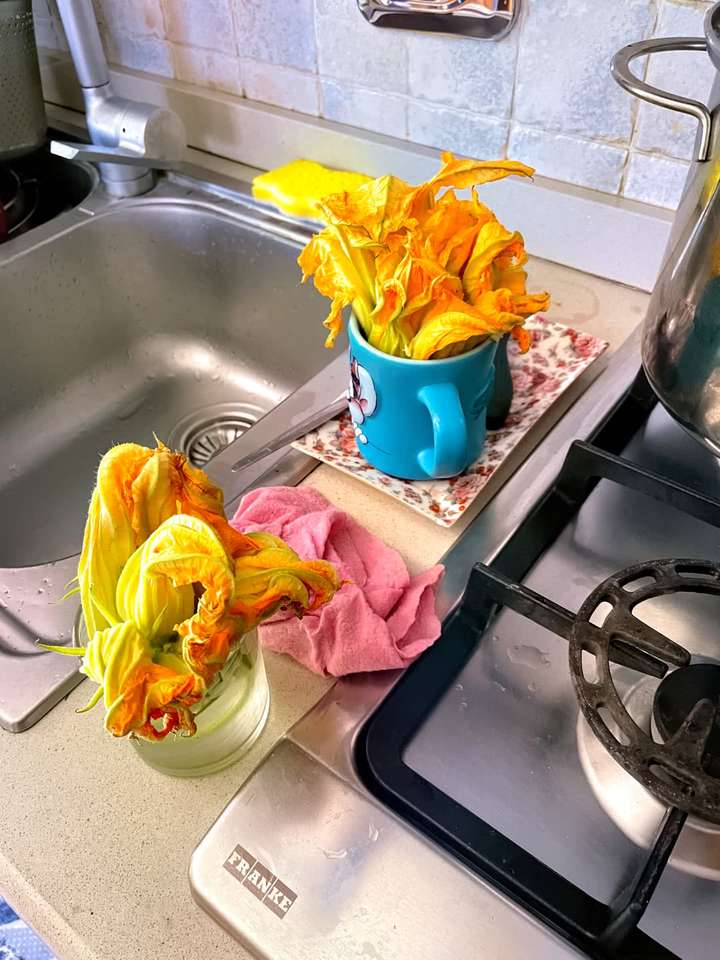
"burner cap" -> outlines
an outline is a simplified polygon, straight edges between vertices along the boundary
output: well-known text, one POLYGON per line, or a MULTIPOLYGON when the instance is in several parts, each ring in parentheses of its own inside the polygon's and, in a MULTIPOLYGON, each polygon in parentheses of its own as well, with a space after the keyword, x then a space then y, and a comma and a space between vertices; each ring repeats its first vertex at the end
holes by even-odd
MULTIPOLYGON (((669 740, 677 731, 699 701, 707 699, 720 707, 720 665, 697 663, 676 670, 668 674, 659 685, 654 699, 653 716, 659 733, 664 740, 669 740)), ((720 778, 720 716, 717 717, 703 757, 703 768, 712 776, 720 778)))

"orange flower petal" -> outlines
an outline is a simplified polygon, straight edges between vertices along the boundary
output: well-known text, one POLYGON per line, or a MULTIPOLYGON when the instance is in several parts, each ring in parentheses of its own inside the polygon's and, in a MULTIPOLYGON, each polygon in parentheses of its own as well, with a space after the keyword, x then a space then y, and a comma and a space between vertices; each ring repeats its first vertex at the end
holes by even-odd
POLYGON ((494 218, 480 227, 472 250, 462 276, 463 287, 466 299, 471 303, 477 302, 481 295, 495 288, 491 269, 495 260, 502 255, 508 256, 509 249, 520 256, 524 253, 522 238, 519 233, 509 231, 494 218))
POLYGON ((203 681, 192 673, 178 674, 166 667, 150 662, 140 664, 126 677, 121 693, 108 710, 105 728, 117 738, 134 731, 148 739, 161 739, 179 726, 190 734, 195 732, 195 724, 188 708, 200 700, 206 689, 203 681), (151 724, 151 719, 157 719, 162 717, 167 718, 165 724, 158 729, 151 724))
POLYGON ((532 344, 532 336, 530 332, 519 326, 516 326, 512 332, 512 336, 518 343, 521 353, 527 353, 532 344))
POLYGON ((520 322, 518 318, 511 310, 512 304, 508 291, 492 291, 481 296, 477 304, 471 305, 456 297, 446 296, 432 305, 411 345, 411 356, 416 359, 428 359, 439 352, 470 339, 485 336, 497 339, 520 322))
POLYGON ((333 566, 323 561, 303 561, 281 540, 266 534, 248 534, 257 542, 258 550, 256 554, 239 558, 235 565, 235 594, 229 614, 241 621, 244 630, 248 630, 280 608, 290 608, 300 617, 305 610, 313 610, 330 600, 341 584, 333 566))

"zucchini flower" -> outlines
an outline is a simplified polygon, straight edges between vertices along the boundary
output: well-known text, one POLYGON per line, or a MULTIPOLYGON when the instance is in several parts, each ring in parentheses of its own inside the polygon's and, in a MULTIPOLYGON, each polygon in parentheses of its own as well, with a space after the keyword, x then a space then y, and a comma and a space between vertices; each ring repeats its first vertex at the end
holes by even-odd
POLYGON ((99 686, 85 710, 104 700, 106 729, 115 736, 133 735, 158 740, 175 730, 190 736, 196 731, 192 708, 198 704, 244 634, 282 607, 300 615, 330 600, 340 585, 335 569, 323 561, 303 562, 281 539, 265 534, 241 535, 228 524, 223 512, 221 491, 181 456, 159 443, 154 451, 130 443, 114 447, 102 458, 91 502, 78 571, 79 589, 89 640, 85 648, 43 647, 61 654, 82 656, 81 670, 99 686))
POLYGON ((325 324, 330 331, 325 345, 331 347, 342 328, 342 310, 351 306, 369 343, 386 354, 417 359, 429 359, 462 353, 486 339, 498 339, 510 331, 526 350, 530 339, 521 329, 526 317, 549 306, 547 293, 527 294, 524 266, 527 259, 521 234, 505 229, 491 210, 477 199, 476 187, 512 175, 530 177, 534 170, 517 161, 483 161, 457 159, 445 152, 440 171, 417 188, 393 176, 380 177, 350 190, 325 197, 318 205, 327 226, 311 240, 299 257, 304 282, 313 275, 316 288, 333 302, 325 324), (455 190, 471 188, 471 199, 459 199, 455 190))

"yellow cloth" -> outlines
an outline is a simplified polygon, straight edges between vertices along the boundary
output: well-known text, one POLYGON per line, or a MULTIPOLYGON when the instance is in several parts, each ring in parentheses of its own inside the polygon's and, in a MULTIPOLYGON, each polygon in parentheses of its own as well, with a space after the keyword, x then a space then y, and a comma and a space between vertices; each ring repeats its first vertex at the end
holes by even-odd
POLYGON ((272 203, 282 211, 298 217, 319 218, 317 203, 328 195, 352 190, 369 181, 370 177, 360 173, 330 169, 314 161, 297 160, 256 177, 253 182, 253 196, 257 199, 272 203))

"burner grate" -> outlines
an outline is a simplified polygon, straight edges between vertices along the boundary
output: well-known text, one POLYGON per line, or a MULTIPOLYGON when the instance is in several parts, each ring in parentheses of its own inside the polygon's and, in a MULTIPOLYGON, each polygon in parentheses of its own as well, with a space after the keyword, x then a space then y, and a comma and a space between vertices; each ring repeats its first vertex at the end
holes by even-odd
POLYGON ((645 601, 677 592, 690 592, 720 595, 720 564, 693 560, 660 560, 630 567, 600 584, 589 596, 578 612, 570 637, 570 671, 578 701, 590 727, 616 761, 666 804, 720 825, 720 781, 708 773, 704 761, 710 737, 715 725, 717 706, 711 699, 699 697, 673 734, 663 743, 657 743, 634 722, 618 693, 611 673, 609 660, 613 641, 619 638, 634 649, 680 668, 679 673, 690 664, 690 653, 632 615, 634 608, 645 601), (610 610, 600 628, 590 621, 602 604, 610 604, 610 610), (591 677, 583 663, 583 652, 591 654, 595 669, 591 677), (608 711, 616 729, 608 724, 601 713, 603 709, 608 711), (642 578, 651 581, 632 590, 642 578))

